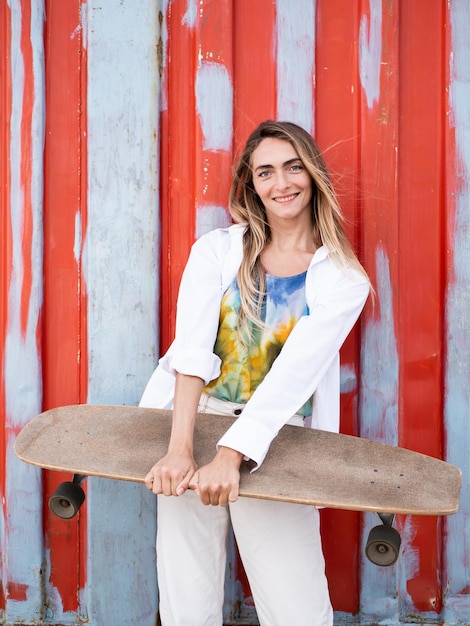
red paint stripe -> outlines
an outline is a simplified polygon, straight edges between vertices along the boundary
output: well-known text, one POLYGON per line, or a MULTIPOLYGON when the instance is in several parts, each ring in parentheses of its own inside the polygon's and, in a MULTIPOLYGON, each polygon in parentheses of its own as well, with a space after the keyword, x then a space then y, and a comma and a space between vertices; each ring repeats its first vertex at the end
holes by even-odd
POLYGON ((30 29, 31 23, 31 3, 27 1, 21 1, 21 16, 22 20, 20 46, 24 64, 23 105, 21 116, 21 164, 20 181, 22 193, 23 222, 22 227, 22 252, 23 268, 20 319, 21 330, 24 337, 26 333, 29 317, 29 310, 33 278, 32 257, 33 225, 33 212, 31 192, 32 176, 33 147, 32 128, 34 100, 35 96, 34 89, 35 76, 33 70, 33 54, 30 29))
POLYGON ((28 586, 20 583, 8 582, 6 585, 6 591, 5 595, 7 600, 11 600, 19 602, 23 602, 27 600, 28 586))
POLYGON ((454 249, 454 242, 456 211, 456 197, 466 181, 461 178, 460 172, 457 171, 461 164, 461 155, 457 153, 456 130, 452 103, 450 97, 450 92, 452 64, 452 54, 451 3, 445 3, 446 7, 444 11, 444 57, 443 80, 445 89, 443 91, 445 114, 444 134, 442 146, 445 152, 445 188, 444 201, 446 209, 446 233, 444 245, 447 251, 446 266, 448 274, 447 279, 448 286, 455 284, 454 249))
MULTIPOLYGON (((320 0, 317 4, 316 41, 315 60, 316 65, 315 86, 315 137, 324 153, 343 211, 348 222, 348 234, 356 249, 360 254, 360 192, 359 188, 360 124, 359 97, 360 89, 356 40, 359 27, 358 5, 342 0, 320 0)), ((355 614, 359 608, 359 565, 360 517, 356 512, 322 511, 322 532, 326 563, 333 606, 337 610, 355 614), (346 581, 344 575, 345 571, 351 572, 346 581)), ((357 434, 357 388, 341 397, 341 431, 350 434, 357 434)), ((358 327, 349 337, 341 352, 342 366, 348 365, 356 374, 358 382, 360 375, 359 361, 360 335, 358 327)))
POLYGON ((160 173, 161 195, 161 255, 160 346, 162 353, 166 350, 174 336, 176 299, 182 272, 188 256, 189 250, 194 240, 196 199, 195 192, 195 163, 197 151, 195 140, 196 133, 195 74, 198 51, 196 30, 186 24, 185 15, 189 4, 183 0, 176 0, 168 5, 167 21, 168 35, 167 61, 165 69, 165 81, 168 109, 161 114, 161 162, 160 173))
POLYGON ((263 120, 276 118, 276 11, 275 2, 252 2, 252 0, 237 0, 233 5, 234 87, 234 150, 237 154, 251 131, 263 120))
MULTIPOLYGON (((399 163, 400 247, 399 264, 400 286, 400 445, 437 457, 442 455, 443 419, 443 322, 445 280, 445 228, 443 210, 445 203, 445 156, 441 147, 445 124, 445 92, 443 88, 445 39, 444 24, 445 12, 444 3, 434 0, 431 10, 423 11, 416 2, 404 3, 400 8, 400 108, 399 163)), ((407 589, 418 611, 439 613, 442 607, 440 560, 440 527, 437 518, 413 520, 417 532, 411 543, 419 558, 419 573, 407 582, 407 589)))
MULTIPOLYGON (((3 156, 0 160, 0 223, 2 239, 0 249, 0 371, 4 372, 5 362, 4 357, 5 343, 8 320, 8 310, 9 294, 8 289, 12 266, 10 203, 11 180, 10 175, 10 131, 12 86, 10 60, 11 56, 8 52, 11 48, 11 13, 7 3, 0 3, 0 22, 4 35, 2 43, 6 52, 0 56, 0 92, 1 96, 0 117, 0 144, 3 156)), ((6 465, 6 437, 4 424, 0 424, 0 492, 5 495, 6 465)), ((0 410, 2 415, 6 416, 6 394, 4 376, 0 377, 0 410)), ((0 588, 0 608, 5 606, 4 596, 0 588)), ((6 505, 2 497, 2 506, 3 515, 6 515, 6 505)), ((0 561, 0 577, 1 579, 2 566, 0 561)))
MULTIPOLYGON (((68 0, 59 3, 48 0, 46 7, 45 39, 47 104, 44 185, 44 320, 43 325, 44 409, 86 401, 86 299, 81 274, 81 260, 75 258, 76 236, 75 228, 78 214, 85 235, 86 219, 86 98, 86 57, 80 27, 80 1, 68 0)), ((64 611, 76 611, 78 604, 78 588, 83 585, 86 572, 86 559, 81 553, 84 519, 82 514, 81 522, 61 520, 51 515, 47 508, 47 500, 65 476, 47 472, 44 480, 45 498, 44 524, 46 545, 50 548, 51 562, 50 582, 59 591, 64 611)))
POLYGON ((209 62, 224 64, 231 71, 233 56, 232 38, 233 34, 233 13, 234 9, 232 0, 206 0, 199 10, 197 22, 198 26, 198 32, 200 39, 200 59, 209 62))

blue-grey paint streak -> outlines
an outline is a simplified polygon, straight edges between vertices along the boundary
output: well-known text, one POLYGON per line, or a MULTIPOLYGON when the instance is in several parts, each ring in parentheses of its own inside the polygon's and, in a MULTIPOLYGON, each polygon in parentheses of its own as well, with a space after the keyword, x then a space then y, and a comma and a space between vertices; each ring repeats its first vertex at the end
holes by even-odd
POLYGON ((357 387, 357 378, 355 369, 349 365, 342 365, 340 372, 340 393, 350 393, 356 391, 357 387))
POLYGON ((361 417, 360 432, 361 436, 396 445, 398 441, 397 423, 398 415, 398 355, 394 323, 393 296, 388 259, 383 249, 379 246, 376 253, 377 301, 376 306, 379 312, 379 320, 368 320, 365 330, 361 366, 361 394, 360 413, 361 417))
POLYGON ((187 0, 187 9, 184 15, 182 20, 182 24, 191 28, 195 27, 197 16, 197 0, 187 0))
POLYGON ((226 66, 220 63, 202 61, 197 71, 195 87, 196 95, 196 107, 200 120, 203 136, 203 149, 211 151, 230 151, 232 143, 233 92, 233 86, 226 66))
MULTIPOLYGON (((229 73, 225 65, 220 63, 206 62, 202 61, 197 71, 195 84, 196 100, 196 106, 201 126, 203 137, 203 143, 202 147, 204 151, 223 152, 231 152, 232 146, 233 87, 229 73)), ((229 226, 230 220, 227 210, 223 207, 212 205, 202 205, 197 207, 196 216, 196 238, 215 228, 229 226)))
POLYGON ((310 132, 314 133, 314 98, 315 38, 315 23, 316 1, 305 2, 304 0, 276 0, 277 32, 276 60, 277 64, 277 118, 297 123, 310 132))
MULTIPOLYGON (((157 359, 158 269, 157 265, 158 219, 157 159, 158 71, 155 49, 158 16, 153 4, 143 0, 89 0, 88 7, 88 221, 84 254, 84 273, 88 296, 88 402, 136 405, 157 359)), ((155 499, 143 486, 114 481, 91 479, 88 484, 88 539, 87 584, 81 595, 90 623, 153 626, 156 618, 157 596, 154 546, 155 538, 155 499)))
POLYGON ((470 621, 470 395, 470 290, 470 94, 470 4, 465 0, 454 0, 450 5, 451 27, 451 49, 450 86, 451 124, 455 130, 457 185, 455 192, 455 228, 452 234, 454 256, 453 261, 454 279, 447 292, 447 340, 445 397, 446 459, 463 470, 463 484, 459 512, 446 520, 447 530, 446 555, 447 591, 445 616, 450 622, 459 620, 466 623, 470 621))
POLYGON ((80 259, 82 247, 82 219, 81 212, 77 211, 74 222, 74 245, 73 249, 75 261, 77 262, 77 266, 80 262, 80 259))
POLYGON ((205 205, 197 207, 196 218, 196 239, 216 228, 223 228, 229 226, 231 222, 229 215, 225 207, 214 205, 205 205))
POLYGON ((26 587, 26 601, 6 599, 6 610, 0 613, 0 617, 11 623, 23 620, 40 619, 43 605, 41 571, 43 561, 42 538, 42 495, 40 471, 19 461, 13 453, 14 429, 24 425, 41 410, 42 393, 40 356, 37 349, 37 331, 42 300, 42 199, 43 195, 42 178, 44 139, 44 66, 42 37, 44 8, 42 0, 31 2, 31 22, 22 26, 29 29, 33 54, 34 87, 31 138, 31 188, 32 222, 31 258, 26 260, 33 272, 26 330, 22 332, 20 320, 25 261, 22 254, 25 191, 22 186, 21 166, 30 155, 23 154, 21 137, 25 71, 20 42, 22 25, 21 5, 16 2, 11 8, 11 43, 12 105, 10 141, 10 204, 12 260, 12 272, 9 283, 8 302, 8 325, 5 346, 4 380, 6 397, 6 493, 0 495, 7 503, 7 518, 0 523, 2 560, 1 575, 4 590, 8 581, 26 587))
POLYGON ((374 103, 379 101, 380 91, 380 76, 382 49, 382 0, 369 0, 370 14, 370 23, 364 15, 361 19, 358 44, 359 48, 359 67, 361 84, 366 94, 367 102, 369 108, 373 107, 374 103))
MULTIPOLYGON (((378 320, 368 320, 365 330, 361 361, 360 428, 360 435, 370 439, 396 445, 398 439, 397 430, 398 402, 398 357, 393 310, 393 293, 388 259, 384 250, 380 246, 376 253, 377 300, 378 320)), ((398 612, 396 568, 379 568, 369 562, 362 555, 361 576, 362 584, 360 601, 361 607, 361 617, 364 623, 390 623, 385 620, 394 620, 398 612)), ((361 554, 364 555, 365 544, 370 528, 380 522, 374 514, 365 514, 364 519, 365 526, 363 537, 361 554)))

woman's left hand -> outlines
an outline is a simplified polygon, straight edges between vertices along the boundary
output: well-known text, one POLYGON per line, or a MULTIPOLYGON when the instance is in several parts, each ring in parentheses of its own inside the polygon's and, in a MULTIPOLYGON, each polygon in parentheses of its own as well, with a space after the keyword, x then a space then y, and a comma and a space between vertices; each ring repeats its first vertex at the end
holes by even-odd
POLYGON ((242 454, 230 448, 220 447, 214 459, 208 464, 198 469, 193 476, 189 484, 189 488, 194 490, 199 496, 203 504, 216 506, 218 505, 225 506, 230 502, 235 502, 238 498, 240 473, 239 469, 243 458, 242 454))

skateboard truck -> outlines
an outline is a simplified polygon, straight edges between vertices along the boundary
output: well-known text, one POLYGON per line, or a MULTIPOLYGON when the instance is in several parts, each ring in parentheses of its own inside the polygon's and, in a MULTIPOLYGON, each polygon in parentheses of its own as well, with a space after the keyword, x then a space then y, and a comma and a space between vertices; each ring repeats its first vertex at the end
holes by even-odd
POLYGON ((383 523, 372 528, 368 537, 365 549, 366 557, 374 564, 380 566, 389 566, 394 564, 398 558, 401 542, 401 537, 397 530, 392 526, 394 518, 394 514, 376 513, 383 523))
POLYGON ((78 474, 74 474, 72 481, 66 482, 62 482, 57 488, 49 500, 49 509, 58 517, 64 519, 72 519, 78 512, 85 499, 85 493, 81 485, 86 478, 86 476, 78 474))

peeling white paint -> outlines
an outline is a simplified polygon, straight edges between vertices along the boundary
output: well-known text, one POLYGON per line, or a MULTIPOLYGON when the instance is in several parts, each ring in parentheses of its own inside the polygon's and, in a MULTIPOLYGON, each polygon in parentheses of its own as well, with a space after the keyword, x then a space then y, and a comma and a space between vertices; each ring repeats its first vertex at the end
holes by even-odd
POLYGON ((295 122, 310 132, 314 133, 314 97, 315 45, 315 24, 316 0, 308 2, 301 0, 276 0, 277 35, 276 59, 277 63, 277 118, 282 120, 295 122))
POLYGON ((403 574, 401 578, 403 583, 401 590, 402 597, 408 596, 407 605, 411 608, 414 603, 407 591, 406 585, 407 581, 414 579, 419 573, 420 569, 419 552, 412 545, 417 533, 415 519, 411 516, 406 516, 403 526, 400 530, 402 540, 402 544, 400 557, 403 574))
POLYGON ((87 36, 88 32, 88 6, 87 2, 82 2, 80 9, 80 28, 82 36, 82 44, 84 49, 86 50, 88 46, 87 36))
POLYGON ((378 306, 380 317, 376 320, 371 319, 367 322, 365 330, 361 366, 361 436, 394 445, 398 445, 398 375, 399 369, 393 307, 393 293, 390 274, 389 263, 385 250, 379 246, 376 252, 376 266, 378 306))
POLYGON ((382 47, 382 0, 369 0, 369 6, 370 22, 366 16, 362 16, 360 24, 358 46, 359 50, 359 69, 361 84, 366 94, 368 106, 371 110, 375 103, 379 101, 380 93, 380 78, 382 47))
POLYGON ((353 392, 357 390, 357 378, 355 370, 351 365, 342 365, 340 371, 340 393, 349 393, 353 392))
MULTIPOLYGON (((378 247, 376 253, 376 277, 379 318, 369 320, 366 324, 361 354, 360 435, 371 440, 397 445, 398 441, 398 378, 399 368, 393 310, 393 295, 388 258, 384 249, 378 247)), ((398 606, 396 568, 380 568, 370 563, 364 555, 365 544, 368 536, 369 530, 380 522, 376 515, 366 514, 362 540, 362 569, 361 578, 362 584, 360 601, 362 623, 392 623, 398 614, 398 606)))
POLYGON ((18 583, 26 589, 26 600, 15 600, 7 597, 5 616, 8 624, 23 620, 38 620, 41 616, 43 602, 40 570, 43 562, 42 507, 42 478, 40 470, 24 463, 17 458, 13 451, 14 439, 11 434, 7 441, 7 449, 5 458, 7 469, 6 497, 8 504, 8 514, 5 526, 5 536, 7 549, 4 554, 4 582, 18 583))
POLYGON ((81 212, 77 210, 75 217, 74 238, 74 242, 73 251, 75 260, 79 265, 81 256, 82 242, 82 219, 81 212))
POLYGON ((196 239, 216 228, 223 228, 229 226, 231 222, 231 219, 225 207, 213 205, 206 205, 202 206, 198 206, 196 212, 196 239))
POLYGON ((445 557, 448 589, 444 616, 450 622, 468 623, 470 612, 470 596, 468 592, 470 581, 470 399, 469 391, 470 367, 470 249, 470 42, 468 34, 470 30, 470 4, 464 0, 455 0, 450 4, 452 56, 450 60, 450 78, 449 101, 451 109, 450 123, 455 132, 455 161, 451 166, 456 172, 455 206, 454 229, 450 234, 453 245, 453 267, 454 281, 449 287, 447 295, 447 337, 445 399, 446 459, 461 468, 463 473, 463 480, 459 513, 446 519, 447 536, 445 557))
POLYGON ((84 274, 88 295, 89 401, 136 404, 156 358, 158 277, 156 248, 158 232, 158 87, 155 77, 154 37, 157 18, 152 6, 145 2, 110 0, 105 6, 89 1, 89 9, 94 21, 89 24, 88 81, 88 196, 87 201, 88 223, 84 244, 84 274), (132 39, 133 47, 123 44, 132 39))
MULTIPOLYGON (((88 41, 88 163, 87 230, 84 243, 83 270, 88 299, 88 402, 133 405, 137 403, 156 362, 158 341, 158 153, 158 63, 155 51, 155 35, 158 30, 158 14, 153 3, 142 0, 89 0, 88 41)), ((155 534, 155 498, 142 486, 116 481, 93 479, 88 481, 87 582, 81 595, 86 605, 82 608, 92 624, 126 624, 154 626, 158 601, 154 552, 155 534)))
POLYGON ((203 60, 198 68, 195 87, 196 95, 196 105, 203 133, 203 149, 214 151, 230 151, 232 143, 233 97, 233 87, 229 73, 225 65, 218 63, 204 62, 203 60))
POLYGON ((197 0, 187 0, 187 8, 182 20, 182 24, 190 28, 194 28, 196 23, 197 15, 197 0))

